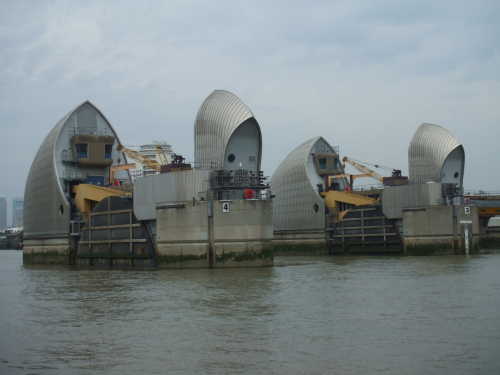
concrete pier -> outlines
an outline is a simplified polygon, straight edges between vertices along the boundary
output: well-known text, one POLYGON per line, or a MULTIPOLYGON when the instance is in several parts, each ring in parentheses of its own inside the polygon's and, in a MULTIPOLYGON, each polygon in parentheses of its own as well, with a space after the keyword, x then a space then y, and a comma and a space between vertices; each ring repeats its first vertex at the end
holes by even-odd
POLYGON ((272 203, 268 200, 237 200, 233 201, 213 201, 213 210, 209 209, 209 201, 187 201, 175 206, 161 206, 157 208, 157 252, 158 264, 160 268, 182 268, 211 266, 216 267, 263 266, 273 265, 272 240, 273 236, 272 225, 272 203), (229 204, 229 211, 224 210, 223 206, 229 204))
POLYGON ((478 211, 478 207, 470 207, 467 209, 463 206, 431 206, 421 208, 407 209, 403 210, 403 241, 405 253, 409 255, 448 254, 464 254, 467 247, 465 243, 466 237, 469 242, 468 246, 471 252, 478 252, 481 234, 478 211), (464 234, 468 232, 467 236, 464 234))
POLYGON ((275 255, 324 255, 328 254, 328 249, 327 242, 324 230, 308 230, 296 231, 292 230, 284 231, 274 231, 273 247, 275 255))
POLYGON ((40 239, 24 239, 23 244, 23 264, 52 264, 69 265, 70 261, 70 249, 68 237, 40 239))

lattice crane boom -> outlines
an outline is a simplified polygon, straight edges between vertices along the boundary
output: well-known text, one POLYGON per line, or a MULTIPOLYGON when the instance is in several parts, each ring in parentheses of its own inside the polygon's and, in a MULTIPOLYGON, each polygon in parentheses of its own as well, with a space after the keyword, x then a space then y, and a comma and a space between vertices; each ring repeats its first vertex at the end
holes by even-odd
POLYGON ((138 152, 134 150, 128 148, 122 145, 118 145, 117 150, 124 153, 129 157, 154 170, 159 171, 160 171, 161 167, 161 164, 154 160, 148 158, 142 155, 138 152))
POLYGON ((365 166, 361 164, 360 163, 348 158, 349 157, 345 157, 341 160, 345 163, 343 164, 347 163, 351 165, 355 168, 362 173, 366 175, 366 177, 371 177, 377 180, 382 183, 384 181, 382 176, 376 172, 365 166))

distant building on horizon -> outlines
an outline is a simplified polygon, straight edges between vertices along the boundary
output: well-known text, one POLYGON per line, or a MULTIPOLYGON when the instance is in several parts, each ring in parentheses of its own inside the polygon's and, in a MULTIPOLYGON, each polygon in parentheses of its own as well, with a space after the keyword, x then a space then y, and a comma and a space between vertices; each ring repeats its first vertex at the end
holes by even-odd
MULTIPOLYGON (((154 141, 153 143, 149 144, 140 145, 138 152, 144 157, 148 159, 153 160, 160 164, 167 164, 171 162, 173 158, 172 156, 174 153, 171 145, 163 141, 154 141)), ((140 163, 139 161, 135 161, 136 167, 131 172, 133 178, 140 177, 157 174, 160 172, 140 163)))
POLYGON ((23 225, 23 212, 24 200, 20 198, 14 198, 12 201, 12 227, 22 227, 23 225))
POLYGON ((6 229, 7 227, 7 201, 5 197, 0 197, 0 231, 2 231, 6 229))

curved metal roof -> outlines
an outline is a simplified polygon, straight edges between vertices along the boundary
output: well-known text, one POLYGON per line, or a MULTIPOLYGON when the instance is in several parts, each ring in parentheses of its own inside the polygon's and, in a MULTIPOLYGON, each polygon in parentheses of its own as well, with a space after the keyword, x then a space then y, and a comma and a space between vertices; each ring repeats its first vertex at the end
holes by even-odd
POLYGON ((195 122, 195 166, 199 168, 223 168, 224 162, 225 150, 231 136, 236 129, 246 121, 252 119, 255 123, 259 132, 260 146, 257 164, 259 170, 260 168, 261 153, 262 141, 260 127, 249 107, 245 104, 234 94, 225 90, 214 90, 203 102, 197 114, 195 122))
POLYGON ((448 130, 438 125, 427 123, 422 123, 415 133, 410 143, 408 152, 409 168, 409 177, 411 182, 418 183, 423 183, 432 181, 437 182, 441 182, 441 172, 445 162, 452 152, 456 151, 462 154, 461 176, 463 176, 463 147, 456 137, 451 134, 448 130))
POLYGON ((70 212, 70 204, 64 193, 56 161, 56 145, 65 127, 70 124, 69 120, 73 114, 82 108, 89 107, 96 111, 104 120, 118 140, 118 136, 105 116, 89 101, 85 101, 72 110, 59 121, 55 125, 43 141, 30 167, 25 187, 24 200, 24 238, 48 238, 67 237, 69 228, 70 212))
POLYGON ((273 225, 275 230, 324 230, 324 200, 319 194, 316 186, 318 177, 312 163, 312 152, 334 152, 334 150, 323 137, 315 137, 301 144, 291 151, 278 167, 271 178, 271 188, 274 195, 273 204, 273 225), (314 210, 314 205, 318 205, 318 211, 314 210))

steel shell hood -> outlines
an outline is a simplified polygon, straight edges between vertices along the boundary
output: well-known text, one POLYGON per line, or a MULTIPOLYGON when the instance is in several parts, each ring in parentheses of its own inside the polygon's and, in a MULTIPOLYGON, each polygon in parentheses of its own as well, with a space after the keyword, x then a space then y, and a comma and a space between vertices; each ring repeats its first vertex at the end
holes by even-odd
POLYGON ((273 201, 273 221, 274 229, 278 231, 295 230, 324 230, 324 200, 319 194, 317 184, 322 183, 321 177, 316 173, 312 158, 312 153, 323 153, 330 152, 334 154, 334 150, 323 137, 315 137, 303 143, 290 152, 277 168, 272 177, 271 188, 275 197, 273 201))
POLYGON ((423 183, 430 182, 453 183, 462 187, 465 158, 465 154, 462 144, 446 129, 436 124, 423 123, 419 127, 413 137, 408 150, 409 168, 409 177, 411 183, 423 183))
POLYGON ((253 132, 255 140, 255 169, 260 169, 262 141, 260 127, 249 107, 245 104, 235 95, 229 91, 221 90, 214 90, 203 102, 196 116, 194 136, 195 138, 195 167, 200 168, 217 169, 225 167, 226 152, 232 136, 236 133, 237 129, 245 126, 250 127, 253 132))
POLYGON ((68 198, 70 192, 64 190, 62 183, 63 175, 66 171, 62 161, 61 148, 66 141, 73 133, 78 125, 79 117, 87 116, 91 113, 102 126, 106 128, 107 132, 112 135, 118 140, 116 133, 102 113, 89 101, 85 101, 67 114, 56 124, 44 139, 31 165, 27 179, 24 196, 24 228, 25 238, 56 238, 67 237, 69 228, 70 212, 71 207, 68 198))

